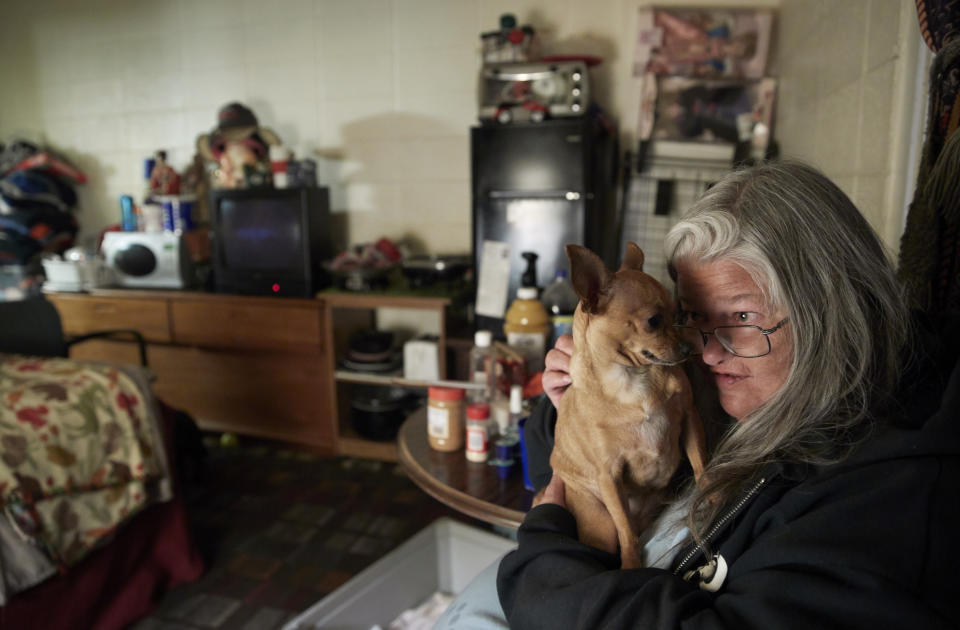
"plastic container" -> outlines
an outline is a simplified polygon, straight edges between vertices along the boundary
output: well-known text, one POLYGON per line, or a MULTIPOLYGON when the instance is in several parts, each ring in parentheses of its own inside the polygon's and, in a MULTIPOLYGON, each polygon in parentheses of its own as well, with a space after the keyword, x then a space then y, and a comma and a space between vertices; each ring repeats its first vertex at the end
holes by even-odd
POLYGON ((292 156, 290 150, 281 145, 272 145, 269 150, 269 155, 274 187, 281 189, 290 187, 288 171, 289 162, 292 156))
POLYGON ((511 385, 509 404, 509 413, 507 427, 504 435, 506 437, 519 440, 519 432, 518 423, 523 413, 523 401, 522 386, 518 384, 511 385))
POLYGON ((504 332, 507 338, 507 343, 526 359, 528 373, 542 371, 544 366, 543 362, 547 340, 551 330, 550 320, 543 304, 539 301, 536 287, 520 287, 517 292, 517 297, 508 309, 505 317, 504 332))
POLYGON ((141 220, 140 231, 147 232, 163 232, 163 209, 161 205, 153 203, 144 203, 141 208, 141 220))
POLYGON ((537 57, 536 42, 534 29, 528 25, 518 25, 516 18, 513 14, 502 14, 499 21, 500 29, 481 34, 482 48, 482 55, 484 63, 518 62, 526 62, 537 57))
POLYGON ((508 397, 498 390, 494 394, 493 398, 490 404, 491 410, 491 417, 493 422, 492 431, 498 435, 503 435, 507 432, 509 425, 509 402, 508 397))
POLYGON ((175 216, 175 231, 180 232, 185 232, 193 230, 196 227, 193 219, 194 214, 193 209, 196 202, 196 195, 180 195, 176 201, 175 207, 176 211, 175 216))
POLYGON ((101 259, 95 258, 79 261, 68 261, 51 258, 44 258, 42 262, 45 278, 44 289, 54 291, 67 291, 80 292, 107 285, 107 277, 105 268, 101 259))
POLYGON ((123 231, 137 231, 137 217, 133 197, 129 195, 122 195, 120 198, 121 212, 121 223, 123 231))
POLYGON ((469 370, 471 383, 484 385, 484 389, 473 389, 469 391, 468 396, 469 402, 490 402, 493 388, 494 368, 494 357, 492 345, 492 332, 485 330, 477 330, 474 336, 474 346, 470 349, 469 360, 469 370))
POLYGON ((28 265, 0 265, 0 302, 11 301, 19 301, 40 295, 42 290, 43 274, 39 265, 30 264, 28 265))
POLYGON ((549 340, 549 347, 553 346, 560 335, 572 333, 573 318, 579 299, 565 269, 558 269, 552 283, 544 290, 541 299, 551 321, 551 336, 549 340))
POLYGON ((485 403, 474 403, 467 406, 466 413, 466 458, 473 462, 484 462, 488 459, 490 443, 490 406, 485 403))
POLYGON ((487 462, 492 466, 497 469, 497 477, 501 479, 508 479, 513 469, 513 458, 503 459, 496 457, 487 462))
POLYGON ((177 211, 174 205, 176 197, 171 195, 158 195, 154 198, 160 203, 162 210, 163 231, 176 232, 176 215, 177 211))
POLYGON ((449 452, 458 450, 464 446, 465 430, 465 413, 464 390, 460 388, 438 387, 428 387, 427 421, 428 441, 431 447, 439 451, 449 452))
POLYGON ((446 518, 440 518, 284 625, 284 630, 303 630, 309 628, 335 628, 339 630, 367 630, 376 625, 386 628, 400 613, 419 605, 437 591, 458 594, 484 569, 517 545, 513 540, 446 518))
POLYGON ((521 461, 524 487, 528 490, 533 491, 536 490, 529 475, 529 462, 527 454, 525 436, 525 425, 527 421, 527 417, 523 417, 519 419, 518 425, 520 440, 519 446, 521 461))
POLYGON ((155 195, 154 199, 161 205, 163 230, 168 232, 181 233, 194 229, 193 216, 193 206, 196 200, 195 195, 155 195))

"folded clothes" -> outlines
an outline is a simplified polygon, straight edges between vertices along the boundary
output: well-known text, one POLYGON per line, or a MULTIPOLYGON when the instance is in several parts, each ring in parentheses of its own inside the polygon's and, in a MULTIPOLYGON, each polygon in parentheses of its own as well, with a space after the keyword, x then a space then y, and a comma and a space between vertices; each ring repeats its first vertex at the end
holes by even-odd
POLYGON ((454 599, 452 594, 437 591, 434 593, 423 603, 415 608, 406 610, 390 623, 387 630, 430 630, 454 599))

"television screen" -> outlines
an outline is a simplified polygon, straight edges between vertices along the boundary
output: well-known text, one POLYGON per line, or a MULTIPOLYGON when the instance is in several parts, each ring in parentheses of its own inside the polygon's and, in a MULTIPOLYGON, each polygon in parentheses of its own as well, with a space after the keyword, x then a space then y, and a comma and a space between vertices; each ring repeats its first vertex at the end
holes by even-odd
POLYGON ((303 241, 299 200, 291 198, 252 198, 248 199, 223 199, 220 204, 220 228, 222 236, 222 262, 229 269, 283 270, 294 268, 301 264, 303 241))

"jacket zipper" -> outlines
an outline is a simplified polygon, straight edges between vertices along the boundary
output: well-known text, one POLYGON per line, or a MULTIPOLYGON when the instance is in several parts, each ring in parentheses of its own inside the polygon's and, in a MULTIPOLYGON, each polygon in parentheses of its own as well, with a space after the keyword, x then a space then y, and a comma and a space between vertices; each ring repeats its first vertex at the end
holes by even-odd
POLYGON ((761 478, 748 490, 734 506, 715 522, 704 538, 703 543, 698 543, 681 561, 674 571, 674 575, 679 575, 686 567, 691 560, 703 551, 703 545, 712 541, 723 526, 727 522, 743 509, 743 508, 759 491, 766 482, 766 478, 761 478))

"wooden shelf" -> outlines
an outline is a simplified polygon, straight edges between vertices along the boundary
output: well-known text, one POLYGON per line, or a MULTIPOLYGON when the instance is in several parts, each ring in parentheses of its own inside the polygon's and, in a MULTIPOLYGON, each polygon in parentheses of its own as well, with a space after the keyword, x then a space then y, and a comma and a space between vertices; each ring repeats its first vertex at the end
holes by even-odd
POLYGON ((333 373, 337 382, 387 386, 396 386, 414 388, 426 388, 435 386, 468 389, 483 389, 484 385, 464 381, 444 380, 431 381, 406 379, 398 375, 380 375, 364 373, 347 370, 337 370, 333 373))
POLYGON ((421 297, 409 295, 400 295, 369 293, 353 293, 321 292, 316 296, 326 301, 332 307, 365 309, 386 308, 404 308, 418 310, 428 310, 441 311, 452 303, 449 297, 421 297))
POLYGON ((424 389, 435 384, 456 387, 472 388, 472 384, 453 381, 415 381, 404 379, 400 374, 386 374, 366 373, 342 369, 340 361, 347 353, 350 334, 357 330, 376 326, 376 313, 378 309, 404 309, 424 312, 437 317, 439 326, 438 337, 440 375, 446 375, 446 315, 452 301, 451 297, 393 292, 377 292, 355 293, 327 290, 316 295, 325 303, 325 345, 330 373, 327 401, 337 434, 336 440, 338 452, 345 455, 397 461, 396 441, 380 442, 364 439, 349 425, 350 406, 346 395, 350 385, 395 386, 424 389))

